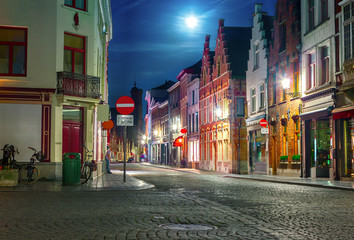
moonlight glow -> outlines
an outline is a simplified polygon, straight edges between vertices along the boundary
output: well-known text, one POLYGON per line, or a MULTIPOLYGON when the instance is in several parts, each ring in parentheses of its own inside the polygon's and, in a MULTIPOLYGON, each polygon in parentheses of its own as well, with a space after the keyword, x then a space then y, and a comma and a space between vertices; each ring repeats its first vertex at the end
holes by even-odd
POLYGON ((185 19, 185 21, 186 25, 191 29, 195 28, 198 24, 198 19, 196 17, 192 16, 188 17, 185 19))

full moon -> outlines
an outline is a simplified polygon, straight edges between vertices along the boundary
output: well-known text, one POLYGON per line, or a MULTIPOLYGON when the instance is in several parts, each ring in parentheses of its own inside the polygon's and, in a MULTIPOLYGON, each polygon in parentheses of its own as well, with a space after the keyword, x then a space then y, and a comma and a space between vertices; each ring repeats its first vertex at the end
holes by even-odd
POLYGON ((196 27, 198 23, 198 19, 193 16, 189 16, 191 17, 187 17, 185 20, 186 25, 190 28, 192 29, 196 27))

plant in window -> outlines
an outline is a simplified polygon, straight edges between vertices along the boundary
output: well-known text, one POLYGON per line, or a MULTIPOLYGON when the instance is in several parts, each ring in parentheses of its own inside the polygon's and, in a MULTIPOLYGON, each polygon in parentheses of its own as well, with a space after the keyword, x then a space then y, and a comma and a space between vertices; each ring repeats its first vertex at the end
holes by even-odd
POLYGON ((287 163, 288 161, 288 156, 286 155, 282 155, 284 156, 280 156, 280 162, 283 163, 287 163))
POLYGON ((293 155, 292 158, 292 162, 300 162, 300 155, 293 155))
POLYGON ((298 118, 299 120, 299 115, 295 114, 291 117, 295 123, 296 121, 297 123, 298 118))
POLYGON ((276 120, 272 119, 270 122, 271 127, 272 126, 275 126, 277 122, 276 120))

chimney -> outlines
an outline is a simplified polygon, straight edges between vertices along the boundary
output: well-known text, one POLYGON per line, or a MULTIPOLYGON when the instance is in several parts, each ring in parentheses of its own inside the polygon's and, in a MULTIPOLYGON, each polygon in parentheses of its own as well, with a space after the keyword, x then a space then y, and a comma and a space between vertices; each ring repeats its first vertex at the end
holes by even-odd
POLYGON ((255 14, 262 12, 262 10, 263 4, 261 3, 256 3, 255 6, 255 14))
POLYGON ((219 27, 223 27, 224 25, 224 19, 219 19, 219 27))

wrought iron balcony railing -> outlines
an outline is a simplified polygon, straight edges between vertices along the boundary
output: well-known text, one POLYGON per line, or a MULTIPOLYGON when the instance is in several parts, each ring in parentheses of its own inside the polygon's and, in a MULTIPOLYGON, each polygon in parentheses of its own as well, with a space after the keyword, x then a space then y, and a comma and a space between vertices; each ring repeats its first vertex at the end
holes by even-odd
POLYGON ((94 98, 98 99, 100 96, 100 78, 92 76, 62 71, 64 72, 57 72, 57 93, 72 96, 83 97, 94 98))

